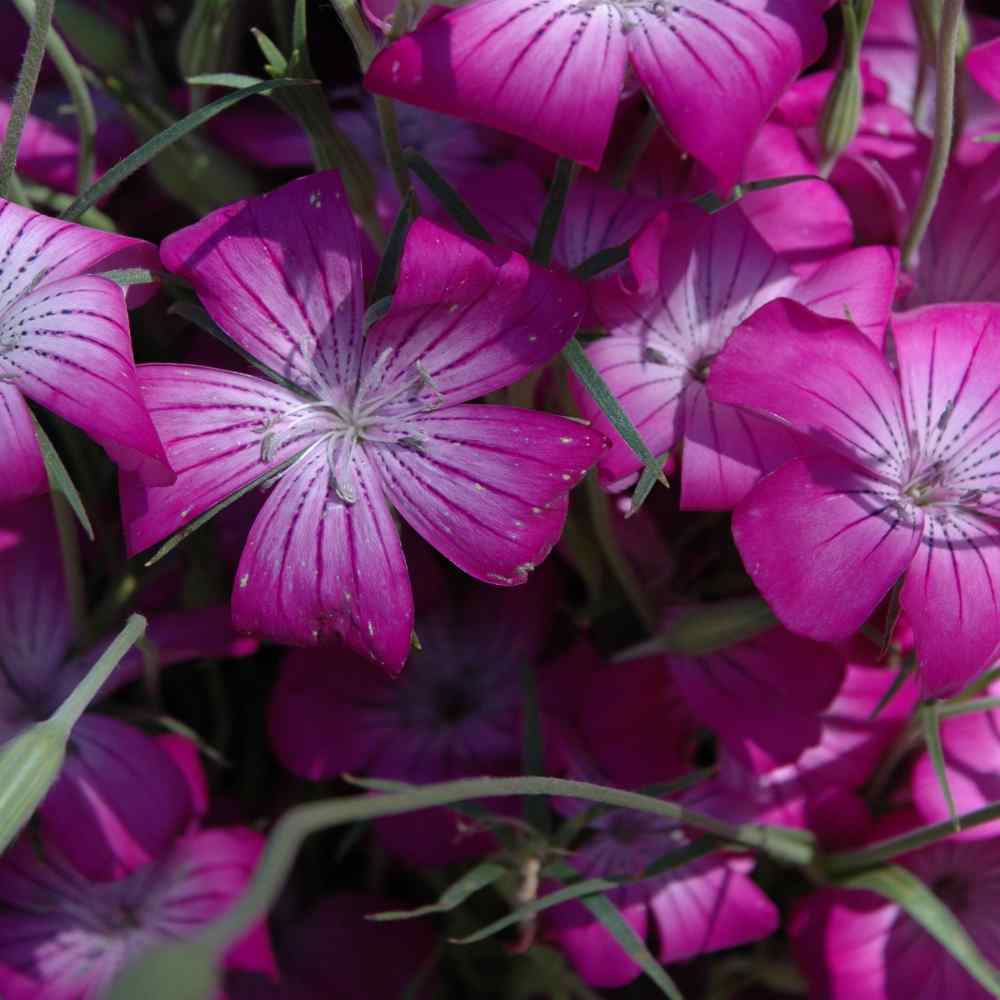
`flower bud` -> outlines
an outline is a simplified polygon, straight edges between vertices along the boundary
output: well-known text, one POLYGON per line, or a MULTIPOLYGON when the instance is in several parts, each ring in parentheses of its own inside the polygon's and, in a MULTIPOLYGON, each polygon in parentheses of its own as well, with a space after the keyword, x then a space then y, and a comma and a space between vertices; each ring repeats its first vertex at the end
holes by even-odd
POLYGON ((64 761, 70 730, 61 720, 50 719, 32 726, 0 748, 0 854, 4 851, 21 831, 42 801, 58 777, 64 761))
POLYGON ((863 100, 863 85, 860 68, 860 50, 872 6, 872 0, 842 0, 841 6, 844 28, 844 41, 843 62, 825 101, 819 125, 819 134, 823 153, 822 174, 828 175, 840 154, 851 144, 858 130, 863 100))
MULTIPOLYGON (((178 47, 178 61, 183 77, 187 78, 227 70, 231 67, 235 36, 232 27, 235 23, 233 0, 195 0, 181 35, 178 47)), ((206 87, 192 87, 190 91, 190 111, 196 110, 205 103, 206 87)))
POLYGON ((141 955, 118 975, 107 994, 106 1000, 180 1000, 213 1000, 218 996, 221 984, 218 959, 213 949, 198 941, 190 941, 152 950, 141 955))

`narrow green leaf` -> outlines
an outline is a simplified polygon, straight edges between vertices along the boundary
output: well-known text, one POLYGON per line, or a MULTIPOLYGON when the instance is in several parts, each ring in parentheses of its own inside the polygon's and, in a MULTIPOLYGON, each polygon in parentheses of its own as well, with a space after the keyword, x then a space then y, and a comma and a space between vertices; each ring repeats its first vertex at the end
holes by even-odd
POLYGON ((552 252, 564 212, 566 202, 576 171, 576 165, 570 160, 560 156, 557 163, 539 224, 531 255, 534 260, 543 266, 548 267, 551 261, 552 252))
MULTIPOLYGON (((545 758, 544 737, 536 670, 529 657, 522 667, 522 772, 526 775, 545 775, 545 758)), ((525 798, 522 815, 527 823, 544 834, 551 826, 548 803, 541 797, 525 798)))
POLYGON ((618 888, 618 883, 606 879, 594 878, 577 882, 572 885, 518 906, 503 917, 498 919, 470 934, 459 938, 450 938, 451 943, 461 945, 473 944, 493 936, 509 927, 521 924, 526 920, 554 906, 573 900, 580 899, 618 888))
POLYGON ((33 411, 31 417, 51 489, 63 495, 90 540, 94 540, 94 532, 79 493, 58 453, 33 411))
POLYGON ((94 184, 73 201, 60 217, 75 222, 84 212, 110 193, 125 180, 152 160, 164 150, 201 126, 218 114, 251 96, 269 93, 276 89, 294 86, 312 85, 314 81, 292 80, 271 80, 229 93, 182 119, 152 138, 109 170, 94 184))
POLYGON ((232 350, 272 381, 303 398, 310 398, 306 391, 269 367, 228 336, 199 303, 181 300, 172 304, 168 310, 170 314, 178 315, 194 324, 232 350))
POLYGON ((372 294, 373 305, 391 298, 397 282, 399 267, 408 231, 416 215, 416 202, 412 189, 404 199, 396 218, 380 263, 372 294))
POLYGON ((988 711, 1000 708, 1000 697, 985 697, 960 701, 951 701, 940 704, 938 708, 938 718, 942 719, 988 711))
POLYGON ((214 86, 238 89, 258 85, 267 81, 251 75, 229 72, 216 73, 200 74, 186 77, 184 81, 190 85, 201 86, 214 86))
POLYGON ((116 269, 100 273, 96 275, 110 280, 123 287, 155 283, 159 283, 160 277, 156 272, 142 268, 126 268, 124 269, 116 269))
POLYGON ((880 699, 869 716, 870 721, 876 719, 887 706, 903 686, 909 676, 913 674, 916 667, 916 659, 909 659, 897 672, 890 686, 880 699))
POLYGON ((947 770, 941 738, 937 703, 932 702, 922 705, 919 714, 928 752, 933 764, 935 774, 948 807, 949 817, 955 831, 958 832, 961 828, 954 801, 948 781, 947 770))
POLYGON ((953 913, 922 880, 907 869, 893 865, 861 873, 839 881, 838 885, 847 888, 867 890, 880 895, 896 903, 958 961, 965 970, 993 997, 1000 997, 1000 973, 980 952, 972 939, 953 913))
MULTIPOLYGON (((657 471, 654 480, 668 486, 667 481, 662 471, 662 464, 652 453, 635 428, 630 419, 590 361, 578 339, 574 338, 563 348, 562 355, 582 385, 631 449, 643 462, 647 469, 652 467, 657 471)), ((640 506, 633 501, 630 513, 635 513, 640 506)))
POLYGON ((504 866, 491 861, 485 861, 464 874, 461 878, 446 889, 435 903, 409 910, 385 911, 366 915, 366 919, 378 922, 388 922, 416 918, 432 914, 448 912, 456 908, 477 892, 495 883, 507 873, 508 869, 504 866))
POLYGON ((664 968, 648 949, 645 943, 625 920, 615 905, 605 896, 584 897, 581 902, 612 936, 632 960, 642 968, 645 973, 664 994, 672 1000, 684 1000, 683 996, 664 968))
POLYGON ((692 203, 701 208, 709 214, 714 214, 736 203, 749 193, 774 188, 808 180, 824 180, 818 175, 812 175, 805 174, 761 179, 735 185, 729 197, 724 199, 714 192, 708 192, 692 199, 692 203))
POLYGON ((271 76, 281 77, 287 72, 288 66, 286 57, 269 37, 260 29, 252 28, 251 32, 267 63, 266 67, 271 76))
POLYGON ((655 464, 648 465, 644 468, 637 485, 630 499, 630 505, 625 518, 631 517, 640 510, 657 482, 663 477, 662 469, 669 453, 665 453, 656 459, 655 464))
POLYGON ((488 242, 493 242, 492 237, 487 229, 476 217, 472 210, 461 198, 457 192, 420 153, 412 149, 405 149, 404 158, 407 165, 427 187, 442 206, 466 234, 473 238, 488 242))
POLYGON ((390 295, 375 301, 369 306, 364 315, 363 324, 363 330, 366 335, 371 326, 372 326, 387 315, 392 305, 392 296, 390 295))
POLYGON ((148 568, 161 560, 189 536, 217 515, 221 511, 269 480, 279 475, 288 468, 301 456, 300 452, 262 474, 235 492, 211 507, 191 522, 170 536, 144 564, 148 568))
POLYGON ((574 274, 582 280, 588 280, 628 259, 630 250, 630 243, 626 243, 601 250, 586 259, 573 270, 574 274))

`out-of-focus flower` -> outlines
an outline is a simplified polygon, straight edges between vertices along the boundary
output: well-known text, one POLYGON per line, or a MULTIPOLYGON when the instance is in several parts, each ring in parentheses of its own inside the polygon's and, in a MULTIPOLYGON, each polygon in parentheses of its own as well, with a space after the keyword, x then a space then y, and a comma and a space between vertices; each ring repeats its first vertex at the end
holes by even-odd
MULTIPOLYGON (((166 484, 174 479, 159 439, 141 397, 132 353, 125 293, 116 283, 92 273, 126 267, 158 268, 156 248, 145 242, 53 219, 0 199, 0 452, 4 457, 4 474, 0 479, 0 506, 45 491, 46 479, 25 396, 80 427, 106 448, 118 464, 151 482, 166 484)), ((127 292, 130 305, 138 305, 153 293, 152 285, 132 285, 127 292)))
MULTIPOLYGON (((735 328, 765 302, 787 295, 821 314, 841 318, 849 314, 873 341, 881 345, 895 288, 896 253, 886 248, 863 248, 835 256, 806 278, 797 277, 760 237, 737 206, 711 217, 692 207, 678 207, 653 219, 631 247, 629 273, 606 278, 594 294, 595 308, 610 336, 590 345, 587 353, 655 455, 682 444, 681 503, 686 509, 728 509, 737 504, 759 477, 802 448, 801 440, 785 428, 751 414, 710 401, 704 385, 713 360, 735 328)), ((636 479, 642 465, 587 394, 574 382, 579 410, 614 442, 599 464, 602 482, 609 489, 621 489, 636 479)))
POLYGON ((666 126, 682 148, 704 163, 726 191, 740 179, 744 156, 756 132, 786 87, 821 53, 825 39, 822 0, 750 2, 737 6, 718 0, 631 3, 551 0, 528 5, 524 0, 477 0, 442 16, 425 20, 417 30, 384 49, 375 59, 364 80, 370 90, 513 133, 595 169, 600 166, 630 67, 650 96, 666 126))
POLYGON ((714 363, 708 384, 712 399, 775 418, 807 435, 819 452, 787 462, 755 486, 734 514, 733 532, 748 571, 780 620, 794 632, 822 641, 846 639, 864 623, 896 581, 904 576, 899 599, 913 627, 921 684, 929 696, 954 692, 992 661, 1000 636, 1000 600, 995 589, 1000 569, 1000 539, 993 521, 997 500, 997 423, 1000 418, 1000 307, 985 304, 931 306, 902 315, 893 324, 898 374, 857 326, 822 317, 789 300, 770 303, 743 324, 714 363))
POLYGON ((122 477, 122 503, 130 552, 141 551, 237 491, 271 474, 278 482, 254 523, 237 572, 233 593, 233 621, 242 629, 295 645, 321 645, 336 635, 396 674, 409 653, 413 619, 412 591, 389 503, 429 542, 467 573, 496 585, 522 584, 562 533, 568 493, 605 447, 601 435, 562 417, 497 406, 464 404, 518 379, 550 359, 572 336, 583 312, 583 293, 572 279, 532 265, 518 255, 468 241, 421 219, 410 230, 390 311, 366 333, 358 236, 338 176, 326 173, 297 180, 265 196, 226 207, 164 242, 165 265, 194 284, 209 313, 235 341, 281 377, 284 384, 207 368, 155 364, 139 368, 142 390, 179 472, 172 488, 147 488, 133 476, 122 477))

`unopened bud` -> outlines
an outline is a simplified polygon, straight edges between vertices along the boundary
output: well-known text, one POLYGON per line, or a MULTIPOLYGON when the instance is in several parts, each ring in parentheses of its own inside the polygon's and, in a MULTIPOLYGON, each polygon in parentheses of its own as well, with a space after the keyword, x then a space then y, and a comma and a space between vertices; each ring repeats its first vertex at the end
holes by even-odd
MULTIPOLYGON (((185 79, 205 74, 222 72, 231 68, 235 37, 231 28, 235 22, 233 0, 195 0, 181 35, 178 47, 178 64, 185 79)), ((192 87, 190 91, 190 110, 195 111, 205 103, 206 87, 192 87)))
POLYGON ((819 127, 819 132, 823 154, 822 173, 827 176, 840 155, 850 144, 857 133, 862 110, 862 82, 859 67, 845 65, 838 73, 824 105, 819 127))

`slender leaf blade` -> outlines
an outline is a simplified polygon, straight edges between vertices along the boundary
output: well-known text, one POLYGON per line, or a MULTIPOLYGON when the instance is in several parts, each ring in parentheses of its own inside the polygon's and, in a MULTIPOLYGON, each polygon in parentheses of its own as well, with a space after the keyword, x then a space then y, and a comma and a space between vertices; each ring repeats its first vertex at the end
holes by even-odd
POLYGON ((390 300, 397 282, 400 263, 409 229, 416 216, 416 202, 412 189, 407 194, 398 212, 379 266, 372 294, 372 302, 373 306, 385 300, 390 300))
POLYGON ((81 497, 67 469, 49 437, 33 412, 29 410, 51 490, 63 495, 87 536, 92 542, 95 536, 81 497))
POLYGON ((428 915, 447 912, 455 909, 476 893, 494 884, 507 873, 508 869, 504 866, 492 861, 485 861, 464 874, 461 878, 446 889, 435 903, 409 910, 384 911, 367 915, 366 919, 377 922, 386 922, 417 918, 428 915))
POLYGON ((411 148, 404 151, 404 159, 407 165, 427 187, 445 210, 468 236, 486 242, 494 242, 491 234, 457 192, 419 152, 411 148))
POLYGON ((961 826, 948 780, 947 771, 940 731, 940 721, 936 703, 924 704, 920 710, 920 718, 929 756, 932 762, 935 774, 948 807, 949 818, 956 833, 960 830, 961 826))
POLYGON ((555 172, 548 193, 532 249, 532 258, 543 266, 548 267, 551 261, 552 252, 564 212, 566 203, 576 170, 576 165, 570 160, 561 156, 556 165, 555 172))

